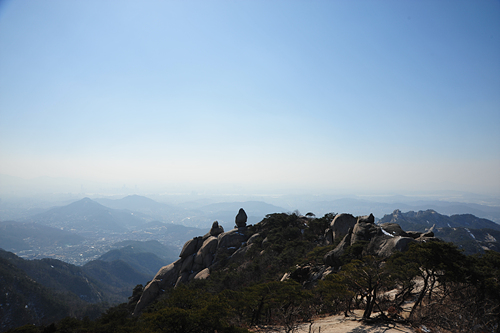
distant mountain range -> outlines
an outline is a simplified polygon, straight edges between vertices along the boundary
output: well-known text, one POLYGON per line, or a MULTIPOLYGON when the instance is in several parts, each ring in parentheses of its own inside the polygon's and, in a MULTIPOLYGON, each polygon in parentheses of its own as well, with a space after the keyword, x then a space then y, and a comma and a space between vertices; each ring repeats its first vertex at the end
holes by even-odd
MULTIPOLYGON (((96 259, 106 251, 128 245, 112 245, 123 240, 137 241, 161 241, 156 244, 165 247, 161 250, 157 248, 141 252, 165 253, 165 256, 160 256, 162 260, 173 261, 180 247, 188 240, 199 234, 208 232, 208 228, 202 229, 158 221, 140 212, 106 207, 88 198, 84 198, 68 205, 52 208, 24 219, 20 222, 12 221, 0 222, 0 248, 17 253, 24 258, 37 259, 48 257, 82 265, 88 261, 96 259)), ((146 202, 156 207, 155 202, 147 198, 136 196, 132 196, 124 201, 134 201, 136 206, 140 202, 146 202)), ((124 256, 123 250, 119 255, 124 256)))
POLYGON ((216 203, 202 206, 195 209, 185 209, 157 202, 146 197, 136 195, 132 195, 116 200, 104 198, 94 200, 85 198, 65 206, 55 207, 22 220, 24 222, 35 222, 61 229, 79 231, 99 230, 117 232, 124 232, 128 230, 140 230, 148 227, 153 223, 175 221, 179 224, 192 227, 203 226, 210 229, 211 224, 216 220, 228 230, 233 228, 236 214, 240 208, 244 208, 248 216, 248 223, 253 224, 261 221, 267 214, 279 212, 287 212, 284 208, 259 201, 230 202, 216 203))
POLYGON ((434 226, 433 231, 436 237, 448 242, 452 242, 456 245, 465 250, 466 255, 490 250, 500 251, 500 225, 492 221, 469 214, 458 214, 450 216, 440 214, 433 210, 429 209, 424 211, 411 211, 403 213, 399 210, 395 210, 392 214, 388 214, 378 221, 378 224, 387 223, 398 223, 404 230, 425 231, 430 229, 434 226))
MULTIPOLYGON (((245 209, 249 217, 249 223, 254 224, 253 215, 258 222, 269 213, 293 211, 297 209, 303 213, 312 212, 321 217, 326 213, 340 213, 344 212, 359 215, 373 213, 375 217, 379 218, 396 209, 403 211, 415 211, 432 209, 442 214, 450 215, 459 214, 470 214, 496 222, 500 224, 500 199, 496 198, 459 193, 452 193, 446 196, 436 196, 427 198, 402 196, 354 196, 350 197, 299 195, 269 196, 241 196, 237 197, 219 196, 156 196, 162 200, 168 200, 175 203, 168 204, 138 195, 130 195, 119 199, 103 198, 93 198, 92 200, 109 208, 130 212, 146 221, 158 221, 179 224, 192 227, 202 227, 209 228, 214 220, 219 220, 233 224, 232 216, 216 215, 217 212, 223 212, 235 208, 227 206, 228 200, 245 209), (262 207, 254 207, 254 203, 262 207)), ((49 199, 13 199, 2 197, 0 201, 0 220, 20 220, 46 210, 50 203, 49 199)), ((60 197, 57 202, 61 205, 66 205, 70 202, 68 198, 60 197)))
POLYGON ((227 229, 231 229, 234 225, 234 219, 236 214, 240 208, 244 208, 248 216, 248 224, 254 224, 259 222, 268 214, 279 212, 287 212, 285 208, 259 201, 224 202, 192 207, 187 209, 181 207, 158 202, 146 197, 137 195, 132 195, 119 199, 99 198, 92 200, 111 209, 130 212, 140 217, 145 221, 155 221, 170 222, 187 226, 196 227, 204 227, 209 228, 214 221, 217 221, 227 229))
MULTIPOLYGON (((187 240, 203 232, 193 226, 205 226, 206 232, 215 220, 227 230, 234 228, 234 219, 239 208, 244 208, 248 216, 247 224, 255 224, 261 221, 267 214, 290 211, 285 208, 260 201, 242 201, 210 203, 203 202, 191 203, 183 206, 189 208, 161 203, 146 197, 135 195, 131 195, 120 199, 101 198, 97 199, 84 198, 64 206, 54 207, 21 220, 21 222, 0 222, 0 247, 16 252, 50 245, 59 247, 39 255, 19 254, 26 258, 39 258, 44 255, 54 258, 66 260, 65 255, 70 253, 72 258, 69 262, 81 264, 97 258, 112 247, 103 248, 104 243, 96 240, 107 239, 126 240, 158 240, 162 243, 180 248, 187 240), (65 244, 83 244, 69 248, 60 247, 65 244), (94 243, 85 245, 84 240, 93 239, 94 243), (174 224, 166 221, 176 221, 181 224, 174 224)), ((487 228, 495 229, 499 225, 491 221, 487 226, 485 217, 481 219, 469 214, 457 214, 444 218, 442 212, 453 211, 477 211, 484 215, 500 216, 500 208, 491 206, 433 201, 410 202, 404 198, 393 198, 405 201, 399 205, 399 213, 406 207, 417 205, 439 206, 439 211, 432 209, 432 213, 425 213, 428 209, 416 214, 417 223, 408 213, 397 218, 403 228, 417 230, 424 228, 420 223, 435 224, 438 228, 455 227, 464 227, 476 229, 487 228), (470 223, 461 225, 458 220, 470 223)), ((329 201, 303 202, 302 205, 311 204, 311 208, 303 212, 318 212, 313 208, 324 209, 337 213, 351 211, 358 215, 373 213, 380 216, 381 210, 396 205, 391 203, 379 203, 368 200, 349 198, 329 201)), ((116 258, 127 255, 121 252, 116 258)), ((382 220, 389 219, 385 215, 382 220)))
POLYGON ((369 200, 358 198, 344 198, 325 201, 326 200, 313 200, 306 197, 302 200, 295 200, 290 199, 290 204, 301 210, 306 209, 320 215, 330 212, 341 213, 350 213, 356 215, 363 215, 373 213, 375 217, 381 217, 397 209, 404 211, 424 211, 430 209, 445 215, 466 214, 471 214, 478 217, 487 219, 495 222, 500 223, 500 205, 491 206, 472 203, 455 202, 438 200, 414 200, 406 197, 398 196, 399 197, 386 198, 387 202, 380 202, 375 199, 369 200))
POLYGON ((90 229, 94 231, 102 230, 106 231, 123 232, 127 230, 127 227, 138 226, 144 223, 144 219, 135 215, 129 211, 113 209, 104 206, 88 198, 85 198, 65 206, 52 208, 45 212, 37 214, 24 220, 24 222, 35 222, 66 230, 72 230, 81 231, 90 229))
POLYGON ((440 214, 430 208, 429 210, 415 212, 411 211, 403 214, 400 210, 396 210, 391 214, 386 215, 377 222, 380 223, 384 223, 389 222, 398 224, 405 230, 424 231, 433 225, 437 228, 455 228, 459 227, 464 228, 471 228, 478 229, 487 228, 495 230, 500 230, 500 225, 489 220, 477 217, 470 214, 458 214, 450 216, 440 214))
MULTIPOLYGON (((147 221, 160 221, 170 223, 183 224, 182 221, 185 217, 194 215, 194 213, 179 207, 158 202, 147 197, 136 195, 130 195, 120 199, 98 198, 94 199, 94 201, 109 208, 131 212, 138 216, 142 216, 147 221)), ((196 225, 188 224, 192 226, 196 227, 196 225)))
POLYGON ((156 214, 160 212, 166 212, 170 213, 174 211, 183 211, 184 209, 171 205, 160 203, 152 199, 143 196, 135 195, 130 195, 120 199, 98 198, 93 200, 107 207, 115 209, 127 210, 145 213, 151 215, 156 214))

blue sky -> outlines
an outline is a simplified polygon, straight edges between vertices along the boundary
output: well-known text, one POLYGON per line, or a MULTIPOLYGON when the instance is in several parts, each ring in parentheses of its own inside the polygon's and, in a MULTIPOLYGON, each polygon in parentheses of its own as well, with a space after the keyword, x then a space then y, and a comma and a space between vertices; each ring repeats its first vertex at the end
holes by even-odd
POLYGON ((404 193, 414 191, 458 190, 500 195, 500 1, 51 1, 26 1, 0 2, 0 174, 30 179, 42 176, 75 179, 79 182, 110 182, 142 187, 154 185, 181 188, 236 188, 253 192, 300 190, 323 194, 347 189, 359 193, 404 193))

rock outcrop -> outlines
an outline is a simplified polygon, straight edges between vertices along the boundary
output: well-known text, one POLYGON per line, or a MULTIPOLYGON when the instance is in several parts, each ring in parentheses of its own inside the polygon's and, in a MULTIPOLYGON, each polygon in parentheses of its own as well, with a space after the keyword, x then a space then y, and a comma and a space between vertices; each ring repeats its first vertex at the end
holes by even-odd
MULTIPOLYGON (((208 279, 213 272, 229 263, 235 263, 239 265, 249 265, 245 261, 249 253, 263 255, 274 243, 264 222, 256 229, 246 227, 247 215, 241 208, 235 218, 236 227, 226 233, 216 220, 208 233, 203 236, 196 237, 186 242, 181 251, 178 260, 161 268, 152 281, 148 283, 135 307, 134 315, 139 314, 168 288, 174 288, 195 279, 208 279), (260 251, 249 251, 255 247, 260 251)), ((301 283, 306 287, 313 285, 325 276, 338 269, 341 264, 340 259, 348 247, 358 243, 363 244, 363 252, 385 258, 390 256, 394 251, 405 251, 412 242, 424 241, 435 239, 431 228, 426 233, 418 232, 406 232, 396 223, 387 223, 377 226, 373 214, 356 217, 350 214, 338 214, 331 222, 326 232, 326 244, 331 244, 337 240, 342 240, 335 248, 324 256, 324 265, 314 265, 308 264, 286 274, 283 279, 291 278, 301 283)), ((307 228, 307 221, 298 217, 294 224, 303 228, 307 228)), ((318 235, 317 246, 325 243, 325 237, 318 235)), ((294 237, 301 237, 302 233, 297 233, 294 237)))
POLYGON ((248 240, 248 236, 246 235, 245 230, 239 230, 243 228, 237 228, 239 229, 234 229, 227 232, 223 233, 218 236, 218 247, 227 251, 228 252, 233 252, 242 246, 242 244, 248 240))
POLYGON ((281 279, 282 282, 291 279, 302 284, 306 289, 313 286, 318 282, 316 281, 323 279, 327 275, 331 274, 333 271, 333 267, 328 267, 324 265, 306 265, 302 266, 296 266, 295 270, 291 272, 285 273, 281 279))
POLYGON ((348 233, 349 229, 352 229, 357 222, 357 218, 350 214, 341 213, 343 214, 337 214, 330 224, 329 229, 326 230, 326 239, 328 244, 332 244, 336 240, 341 239, 348 233))
POLYGON ((352 215, 346 214, 339 214, 334 219, 330 227, 332 231, 332 235, 343 235, 342 241, 331 251, 326 254, 323 259, 326 265, 336 267, 340 265, 340 258, 348 247, 358 243, 365 242, 367 245, 365 250, 366 254, 370 254, 384 258, 386 258, 396 251, 406 251, 412 242, 424 242, 430 240, 438 240, 434 236, 432 229, 424 233, 420 232, 405 232, 398 224, 392 223, 386 223, 379 225, 375 224, 373 215, 363 216, 357 218, 353 226, 353 219, 352 215), (349 226, 348 230, 344 235, 343 230, 349 226))
POLYGON ((207 279, 210 275, 211 269, 217 265, 219 257, 235 259, 243 257, 249 246, 246 246, 249 238, 246 225, 247 216, 243 209, 241 209, 235 219, 237 227, 225 233, 223 228, 216 220, 212 225, 211 230, 205 235, 201 237, 196 237, 186 242, 183 247, 179 255, 180 259, 168 265, 161 268, 152 281, 147 284, 134 310, 134 315, 139 314, 161 294, 165 289, 175 287, 180 284, 188 282, 194 279, 207 279))
POLYGON ((166 288, 174 286, 179 277, 179 273, 182 266, 183 259, 180 259, 175 262, 161 268, 152 281, 147 284, 134 311, 134 315, 140 313, 145 307, 153 302, 166 288))
POLYGON ((196 237, 191 240, 186 242, 182 249, 180 255, 179 253, 179 257, 184 258, 186 258, 194 254, 198 249, 201 244, 202 240, 202 237, 196 237))

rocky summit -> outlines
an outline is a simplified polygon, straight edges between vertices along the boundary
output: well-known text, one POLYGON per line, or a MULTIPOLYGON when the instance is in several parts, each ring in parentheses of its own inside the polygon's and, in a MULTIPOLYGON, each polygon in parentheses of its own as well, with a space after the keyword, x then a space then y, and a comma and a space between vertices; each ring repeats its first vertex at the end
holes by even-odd
POLYGON ((325 264, 335 267, 340 266, 340 258, 348 247, 363 242, 367 243, 367 252, 380 257, 386 258, 396 251, 406 251, 412 242, 421 242, 429 240, 439 240, 433 236, 432 228, 426 232, 414 232, 416 231, 405 232, 397 223, 385 223, 380 225, 374 224, 374 215, 363 216, 356 218, 349 214, 340 214, 335 217, 326 233, 328 241, 341 238, 342 240, 334 249, 326 254, 324 258, 325 264))
MULTIPOLYGON (((269 246, 269 237, 261 237, 265 232, 265 221, 261 222, 260 233, 246 225, 247 215, 242 207, 235 218, 235 228, 226 232, 216 220, 208 233, 203 236, 196 237, 186 242, 181 251, 178 260, 160 269, 152 281, 148 283, 135 307, 134 315, 138 315, 149 305, 155 301, 164 291, 170 288, 175 288, 194 279, 208 279, 213 271, 221 268, 221 258, 228 258, 232 262, 242 263, 246 253, 258 242, 261 249, 269 246)), ((396 223, 386 223, 382 225, 376 225, 373 214, 356 217, 350 214, 336 214, 330 223, 328 228, 317 235, 317 246, 326 246, 337 242, 339 244, 324 256, 323 263, 314 267, 307 266, 299 268, 292 273, 286 273, 281 280, 293 279, 305 285, 312 284, 334 271, 339 269, 341 257, 347 248, 355 244, 368 244, 365 249, 371 254, 386 258, 396 251, 406 251, 410 243, 434 239, 432 232, 405 232, 396 223)), ((308 224, 308 218, 300 217, 297 223, 308 224)), ((295 226, 289 226, 291 231, 295 226)))
POLYGON ((185 243, 177 261, 161 268, 152 281, 147 284, 139 301, 136 306, 134 313, 139 313, 159 296, 165 289, 178 286, 180 284, 188 282, 194 279, 207 279, 210 275, 210 271, 217 265, 219 256, 238 256, 245 252, 247 248, 244 246, 250 237, 246 224, 247 216, 244 210, 240 209, 235 219, 237 227, 225 233, 224 228, 215 221, 212 226, 211 230, 206 235, 194 238, 185 243))

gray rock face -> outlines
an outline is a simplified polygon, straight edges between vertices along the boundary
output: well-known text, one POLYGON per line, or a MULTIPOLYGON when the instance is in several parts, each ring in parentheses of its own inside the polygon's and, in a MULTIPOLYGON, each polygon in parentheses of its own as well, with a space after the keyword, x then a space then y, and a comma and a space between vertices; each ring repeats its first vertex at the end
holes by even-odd
POLYGON ((214 258, 214 254, 210 253, 207 253, 207 254, 203 256, 202 266, 205 267, 210 267, 212 265, 214 258))
POLYGON ((191 273, 187 271, 180 273, 176 283, 175 286, 176 287, 177 287, 181 284, 185 283, 189 281, 189 277, 191 273))
POLYGON ((351 244, 352 228, 350 228, 347 233, 342 240, 335 248, 335 249, 329 252, 324 256, 323 260, 326 265, 330 266, 334 266, 336 267, 340 265, 340 263, 339 259, 343 254, 346 248, 350 246, 351 244))
POLYGON ((209 238, 205 240, 195 256, 194 263, 202 266, 203 267, 207 267, 211 265, 213 259, 213 255, 214 255, 217 249, 218 239, 217 237, 210 236, 209 238))
POLYGON ((235 251, 232 255, 230 259, 231 262, 242 262, 244 259, 246 252, 252 248, 253 244, 249 244, 249 245, 242 247, 235 251))
POLYGON ((369 214, 371 215, 361 216, 357 218, 357 222, 372 223, 372 224, 375 223, 375 219, 373 215, 374 214, 369 214))
POLYGON ((134 315, 139 313, 147 306, 155 300, 161 293, 165 288, 173 287, 176 283, 179 277, 179 273, 182 265, 182 259, 175 261, 175 262, 161 268, 152 281, 147 284, 139 301, 136 306, 134 311, 134 315))
MULTIPOLYGON (((396 223, 385 223, 381 225, 374 224, 374 216, 371 214, 367 216, 358 217, 354 226, 347 231, 347 233, 337 247, 325 255, 323 259, 326 265, 336 267, 340 265, 340 258, 347 248, 352 245, 363 241, 368 242, 366 249, 367 254, 371 254, 381 257, 386 258, 396 251, 404 251, 408 250, 410 244, 417 241, 423 241, 434 240, 432 229, 426 233, 406 232, 396 223)), ((349 222, 353 219, 349 217, 349 222)))
POLYGON ((238 228, 245 227, 246 227, 247 218, 247 214, 241 207, 238 213, 235 218, 235 223, 238 228))
POLYGON ((187 257, 183 260, 182 265, 180 271, 180 272, 184 272, 188 271, 188 272, 192 270, 192 268, 194 261, 194 255, 192 255, 187 257))
POLYGON ((178 257, 185 258, 197 252, 202 243, 202 237, 196 237, 191 240, 185 243, 181 252, 178 257))
POLYGON ((409 237, 410 237, 414 239, 416 239, 420 237, 422 233, 417 231, 410 231, 406 232, 408 236, 409 237))
POLYGON ((433 237, 435 236, 433 230, 434 232, 435 225, 435 223, 429 230, 423 233, 418 237, 421 238, 428 238, 433 237))
POLYGON ((403 252, 408 250, 410 244, 417 241, 412 238, 407 237, 396 236, 388 239, 384 239, 378 247, 377 254, 382 257, 388 257, 394 253, 395 251, 399 251, 403 252))
POLYGON ((247 241, 248 237, 244 231, 239 229, 234 229, 227 232, 223 233, 218 236, 218 248, 226 249, 230 249, 232 248, 237 249, 241 247, 243 243, 247 241))
POLYGON ((240 209, 236 219, 237 228, 226 232, 215 220, 209 233, 202 237, 196 237, 186 242, 180 254, 180 259, 169 265, 162 267, 153 280, 146 286, 133 314, 137 315, 156 299, 166 288, 177 286, 193 279, 207 279, 210 275, 210 267, 214 268, 217 254, 219 251, 231 254, 238 252, 234 259, 238 258, 242 259, 249 248, 249 246, 241 247, 247 243, 248 238, 246 225, 247 217, 243 209, 240 209))
POLYGON ((218 241, 218 237, 211 236, 205 240, 202 245, 198 251, 198 254, 204 256, 208 254, 213 254, 216 252, 217 248, 218 241))
POLYGON ((349 229, 355 227, 353 226, 357 223, 357 219, 351 214, 347 214, 341 213, 343 214, 337 214, 333 220, 330 225, 330 229, 332 232, 332 242, 338 239, 342 239, 348 232, 349 229))
MULTIPOLYGON (((398 236, 409 237, 413 238, 409 233, 405 232, 398 224, 388 222, 390 223, 384 223, 380 225, 386 232, 395 236, 398 236)), ((415 237, 415 238, 419 238, 417 237, 419 236, 415 237)))
POLYGON ((318 281, 322 279, 333 271, 331 268, 323 266, 313 266, 309 265, 299 266, 297 265, 295 271, 287 273, 285 273, 281 279, 282 282, 290 279, 294 280, 299 283, 303 286, 307 288, 311 287, 318 281))
POLYGON ((201 271, 194 276, 194 279, 206 279, 210 276, 210 272, 209 268, 205 268, 205 269, 201 271))
POLYGON ((351 245, 360 241, 369 241, 375 236, 378 234, 382 234, 380 227, 378 227, 374 224, 360 221, 354 226, 351 238, 351 245))
POLYGON ((325 245, 329 245, 333 243, 334 242, 333 237, 333 233, 330 227, 326 229, 324 235, 325 245))

